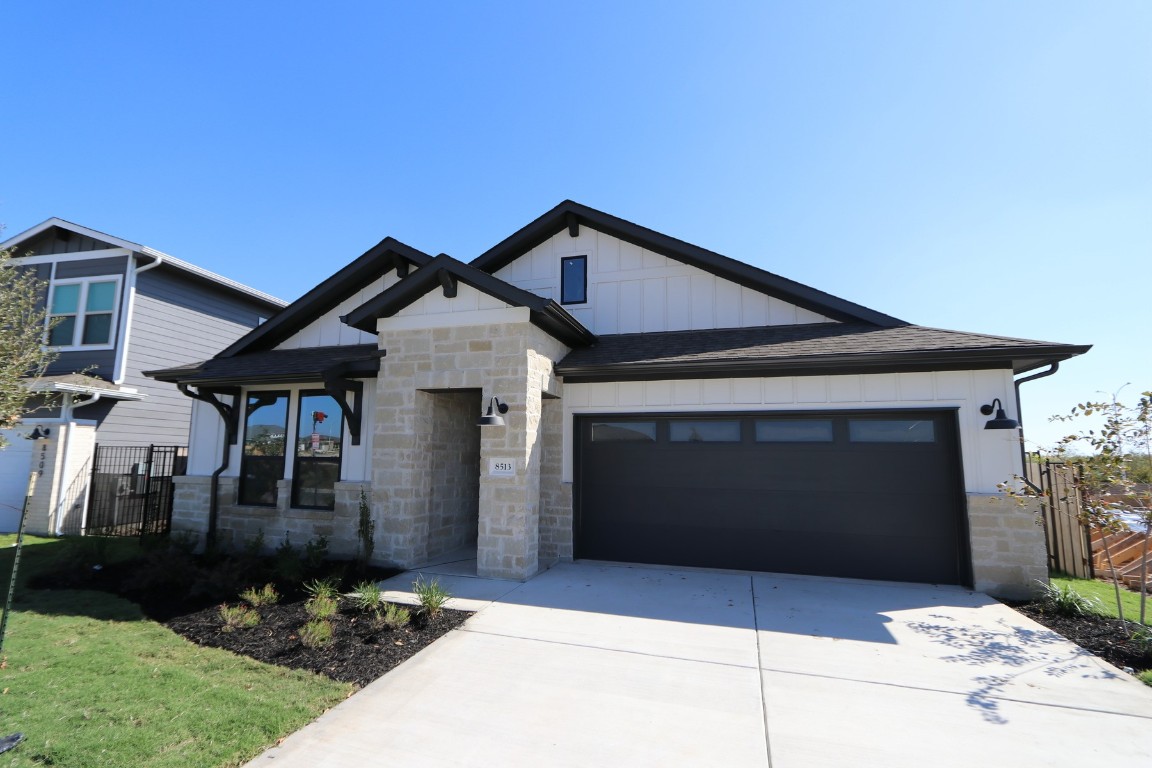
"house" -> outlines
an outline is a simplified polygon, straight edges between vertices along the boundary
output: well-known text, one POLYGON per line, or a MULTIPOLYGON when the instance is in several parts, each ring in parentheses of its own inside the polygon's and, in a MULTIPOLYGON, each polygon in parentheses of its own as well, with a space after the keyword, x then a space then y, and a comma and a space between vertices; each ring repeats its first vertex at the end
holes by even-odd
POLYGON ((968 585, 1000 594, 1020 593, 1046 574, 1044 536, 1030 511, 997 492, 997 485, 1021 471, 1021 438, 1008 417, 987 429, 992 408, 1018 411, 1015 375, 1054 368, 1087 347, 920 327, 568 200, 467 263, 386 239, 210 360, 150 373, 196 397, 188 476, 178 479, 174 525, 236 545, 261 535, 272 544, 325 536, 334 551, 354 552, 362 492, 376 524, 375 558, 401 568, 473 557, 478 575, 523 580, 556 562, 578 558, 968 585))
POLYGON ((0 249, 11 250, 12 264, 34 271, 47 287, 45 299, 49 316, 55 320, 45 340, 58 354, 44 375, 30 385, 35 402, 19 427, 6 431, 9 444, 0 454, 0 531, 17 528, 32 466, 39 474, 28 514, 27 530, 43 535, 84 529, 93 446, 187 445, 191 406, 175 385, 146 378, 141 371, 200 359, 232 342, 286 305, 283 301, 153 249, 56 218, 52 218, 1 243, 0 249), (34 434, 47 439, 26 440, 34 434))

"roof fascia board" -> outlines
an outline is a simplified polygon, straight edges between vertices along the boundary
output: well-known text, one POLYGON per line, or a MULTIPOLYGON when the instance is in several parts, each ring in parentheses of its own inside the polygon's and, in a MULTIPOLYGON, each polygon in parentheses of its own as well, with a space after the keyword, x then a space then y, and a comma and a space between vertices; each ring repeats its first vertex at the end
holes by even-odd
POLYGON ((560 340, 578 345, 591 343, 597 338, 559 305, 554 302, 515 286, 444 254, 440 254, 410 278, 390 288, 358 307, 343 318, 344 322, 352 327, 371 333, 377 330, 376 322, 379 318, 393 316, 431 291, 443 288, 445 275, 510 305, 529 308, 531 321, 560 340))
POLYGON ((683 263, 693 266, 748 288, 780 297, 806 309, 834 319, 863 321, 883 327, 907 326, 907 322, 848 301, 803 284, 572 201, 565 201, 472 261, 471 265, 486 272, 494 273, 546 240, 570 226, 571 216, 575 216, 580 224, 683 263))
MULTIPOLYGON (((243 352, 264 349, 270 349, 335 307, 354 292, 362 289, 365 283, 387 273, 401 260, 421 268, 432 262, 432 257, 393 238, 387 237, 259 326, 219 353, 216 357, 233 357, 243 352)), ((421 274, 422 269, 418 269, 398 285, 404 285, 421 274)), ((374 327, 366 332, 375 333, 374 327)))
POLYGON ((876 373, 880 372, 1011 368, 1017 374, 1051 362, 1063 361, 1087 351, 1088 347, 1041 348, 1002 350, 938 351, 807 356, 772 359, 717 360, 694 362, 633 362, 580 366, 565 366, 562 360, 554 369, 567 382, 615 381, 668 379, 798 375, 821 375, 843 373, 876 373))
POLYGON ((133 251, 142 251, 145 246, 55 217, 53 217, 0 243, 0 250, 6 249, 18 244, 23 241, 38 236, 53 227, 59 227, 73 232, 80 235, 105 242, 120 248, 124 248, 133 251))
POLYGON ((19 256, 14 254, 11 258, 18 260, 20 264, 29 265, 73 262, 107 258, 129 257, 133 252, 127 249, 113 248, 90 251, 60 254, 19 256))

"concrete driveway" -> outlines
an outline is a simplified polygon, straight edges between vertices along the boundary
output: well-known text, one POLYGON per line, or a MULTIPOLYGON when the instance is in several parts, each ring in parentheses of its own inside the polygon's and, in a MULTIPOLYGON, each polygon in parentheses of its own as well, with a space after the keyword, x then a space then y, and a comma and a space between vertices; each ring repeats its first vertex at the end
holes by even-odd
MULTIPOLYGON (((1076 766, 1099 764, 1147 765, 1152 757, 1152 689, 1085 653, 1065 640, 986 596, 957 588, 787 576, 576 563, 559 566, 523 584, 444 575, 438 578, 478 612, 466 624, 249 764, 309 768, 328 766, 770 766, 784 768, 843 766, 1076 766)), ((410 574, 390 584, 405 589, 410 574)))

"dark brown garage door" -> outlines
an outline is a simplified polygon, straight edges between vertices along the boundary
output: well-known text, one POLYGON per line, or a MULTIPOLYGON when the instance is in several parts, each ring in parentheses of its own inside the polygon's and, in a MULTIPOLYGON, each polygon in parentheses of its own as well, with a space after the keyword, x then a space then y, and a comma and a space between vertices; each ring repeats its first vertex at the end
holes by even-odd
POLYGON ((967 583, 969 568, 962 513, 962 493, 954 411, 783 415, 583 416, 578 418, 575 536, 577 558, 936 583, 967 583))

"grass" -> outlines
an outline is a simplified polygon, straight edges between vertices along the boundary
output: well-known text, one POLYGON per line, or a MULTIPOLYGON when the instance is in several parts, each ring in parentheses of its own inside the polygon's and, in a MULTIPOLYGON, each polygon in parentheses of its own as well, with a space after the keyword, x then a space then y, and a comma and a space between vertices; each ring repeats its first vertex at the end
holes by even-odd
MULTIPOLYGON (((5 668, 0 669, 0 733, 23 732, 27 741, 0 758, 0 766, 56 765, 77 768, 131 765, 135 768, 239 766, 350 694, 353 688, 319 676, 258 663, 223 651, 195 646, 157 623, 146 620, 134 604, 103 592, 72 590, 19 590, 4 643, 5 668)), ((137 545, 130 539, 96 544, 82 539, 50 540, 26 538, 21 567, 21 583, 38 571, 74 564, 78 557, 97 557, 104 563, 133 554, 137 545)), ((0 536, 0 587, 6 587, 11 568, 14 536, 0 536)))
MULTIPOLYGON (((1118 618, 1114 586, 1110 582, 1088 579, 1079 579, 1062 576, 1052 576, 1050 580, 1053 586, 1062 589, 1069 588, 1086 598, 1099 600, 1101 605, 1099 609, 1102 615, 1118 618)), ((1136 592, 1121 588, 1121 602, 1123 606, 1125 619, 1138 623, 1140 595, 1136 592)), ((1149 595, 1145 624, 1152 626, 1152 595, 1149 595)))

